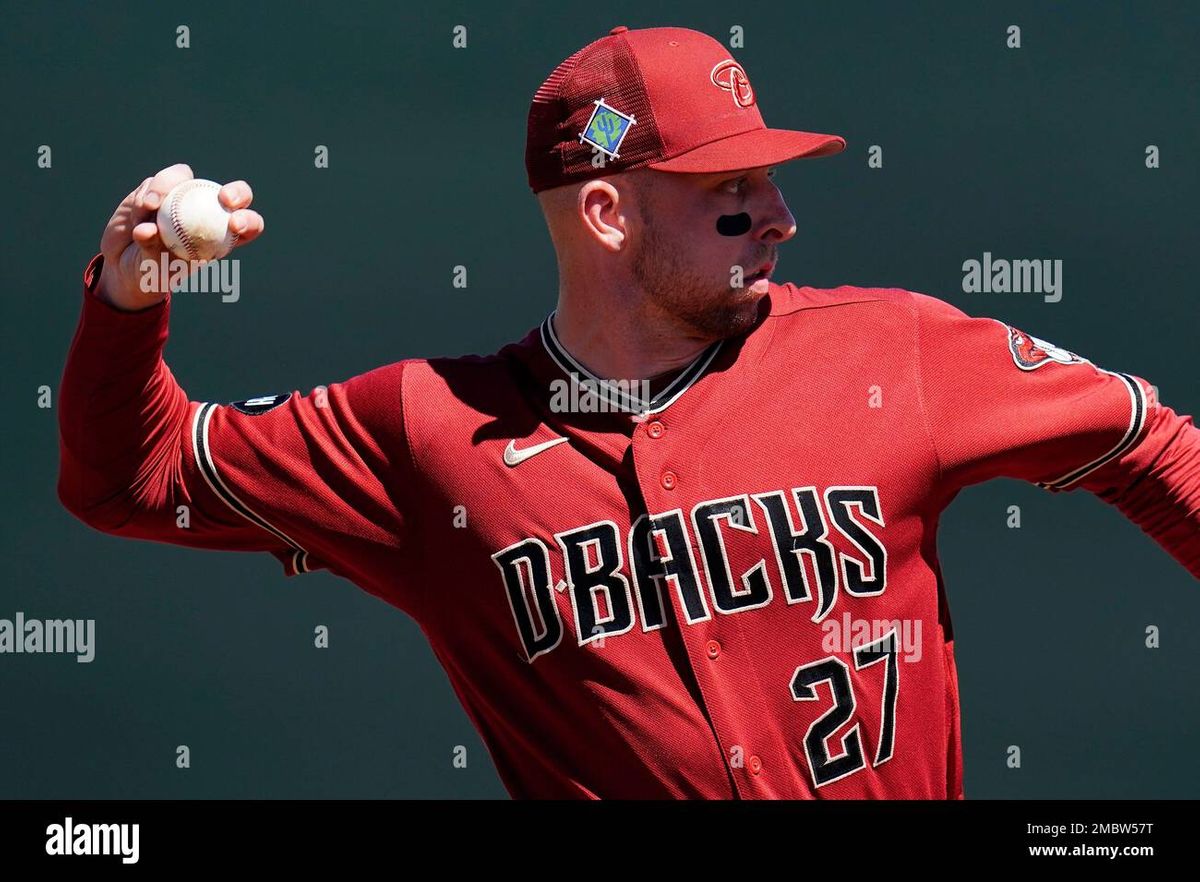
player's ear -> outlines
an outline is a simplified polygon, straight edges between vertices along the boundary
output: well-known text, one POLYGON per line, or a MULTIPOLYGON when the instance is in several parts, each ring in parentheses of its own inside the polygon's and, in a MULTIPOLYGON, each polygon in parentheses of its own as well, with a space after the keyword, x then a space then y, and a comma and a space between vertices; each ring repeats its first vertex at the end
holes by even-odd
POLYGON ((634 201, 626 188, 619 189, 606 180, 592 180, 585 183, 580 189, 577 202, 578 218, 586 235, 603 247, 614 252, 619 251, 627 242, 628 206, 634 201))

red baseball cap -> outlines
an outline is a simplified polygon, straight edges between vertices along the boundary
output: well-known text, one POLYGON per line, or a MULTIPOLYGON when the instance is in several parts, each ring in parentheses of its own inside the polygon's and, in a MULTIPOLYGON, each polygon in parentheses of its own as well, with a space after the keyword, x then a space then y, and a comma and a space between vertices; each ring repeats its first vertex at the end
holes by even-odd
POLYGON ((721 43, 707 35, 691 29, 665 27, 632 30, 622 25, 562 61, 536 92, 529 109, 525 166, 533 192, 642 167, 668 172, 705 173, 739 170, 779 164, 793 159, 836 154, 845 148, 845 139, 832 135, 766 127, 745 70, 721 43))

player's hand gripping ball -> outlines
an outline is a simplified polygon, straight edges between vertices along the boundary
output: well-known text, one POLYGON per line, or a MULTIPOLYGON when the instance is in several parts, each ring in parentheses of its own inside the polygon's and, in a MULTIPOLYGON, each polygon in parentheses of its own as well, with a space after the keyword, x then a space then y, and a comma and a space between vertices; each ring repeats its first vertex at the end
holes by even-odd
POLYGON ((157 212, 157 226, 163 243, 175 256, 185 260, 206 261, 218 259, 229 253, 237 242, 237 235, 229 228, 230 212, 217 200, 221 185, 206 179, 189 179, 178 184, 168 192, 157 212))

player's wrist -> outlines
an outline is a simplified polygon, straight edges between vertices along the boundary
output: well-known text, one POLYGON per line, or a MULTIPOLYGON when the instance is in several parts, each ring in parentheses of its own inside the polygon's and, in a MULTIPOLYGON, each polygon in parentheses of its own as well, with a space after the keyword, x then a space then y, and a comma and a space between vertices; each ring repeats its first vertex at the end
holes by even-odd
POLYGON ((136 289, 136 284, 132 287, 121 278, 116 262, 109 261, 102 257, 99 271, 94 278, 92 292, 97 299, 120 312, 136 313, 144 311, 160 304, 166 299, 166 294, 148 293, 136 289))

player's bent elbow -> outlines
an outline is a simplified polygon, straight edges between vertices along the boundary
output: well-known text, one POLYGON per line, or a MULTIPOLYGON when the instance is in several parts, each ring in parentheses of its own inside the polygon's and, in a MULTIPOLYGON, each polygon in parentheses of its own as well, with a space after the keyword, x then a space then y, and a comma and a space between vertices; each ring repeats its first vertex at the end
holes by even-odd
POLYGON ((103 497, 87 492, 87 480, 65 471, 60 471, 57 483, 57 495, 60 502, 67 511, 86 526, 106 534, 119 535, 123 527, 130 523, 138 507, 129 493, 113 494, 103 497))
POLYGON ((106 506, 85 499, 79 486, 65 481, 60 478, 57 488, 57 494, 60 502, 67 511, 78 520, 87 526, 105 533, 111 532, 115 525, 110 512, 106 517, 105 512, 106 506))

